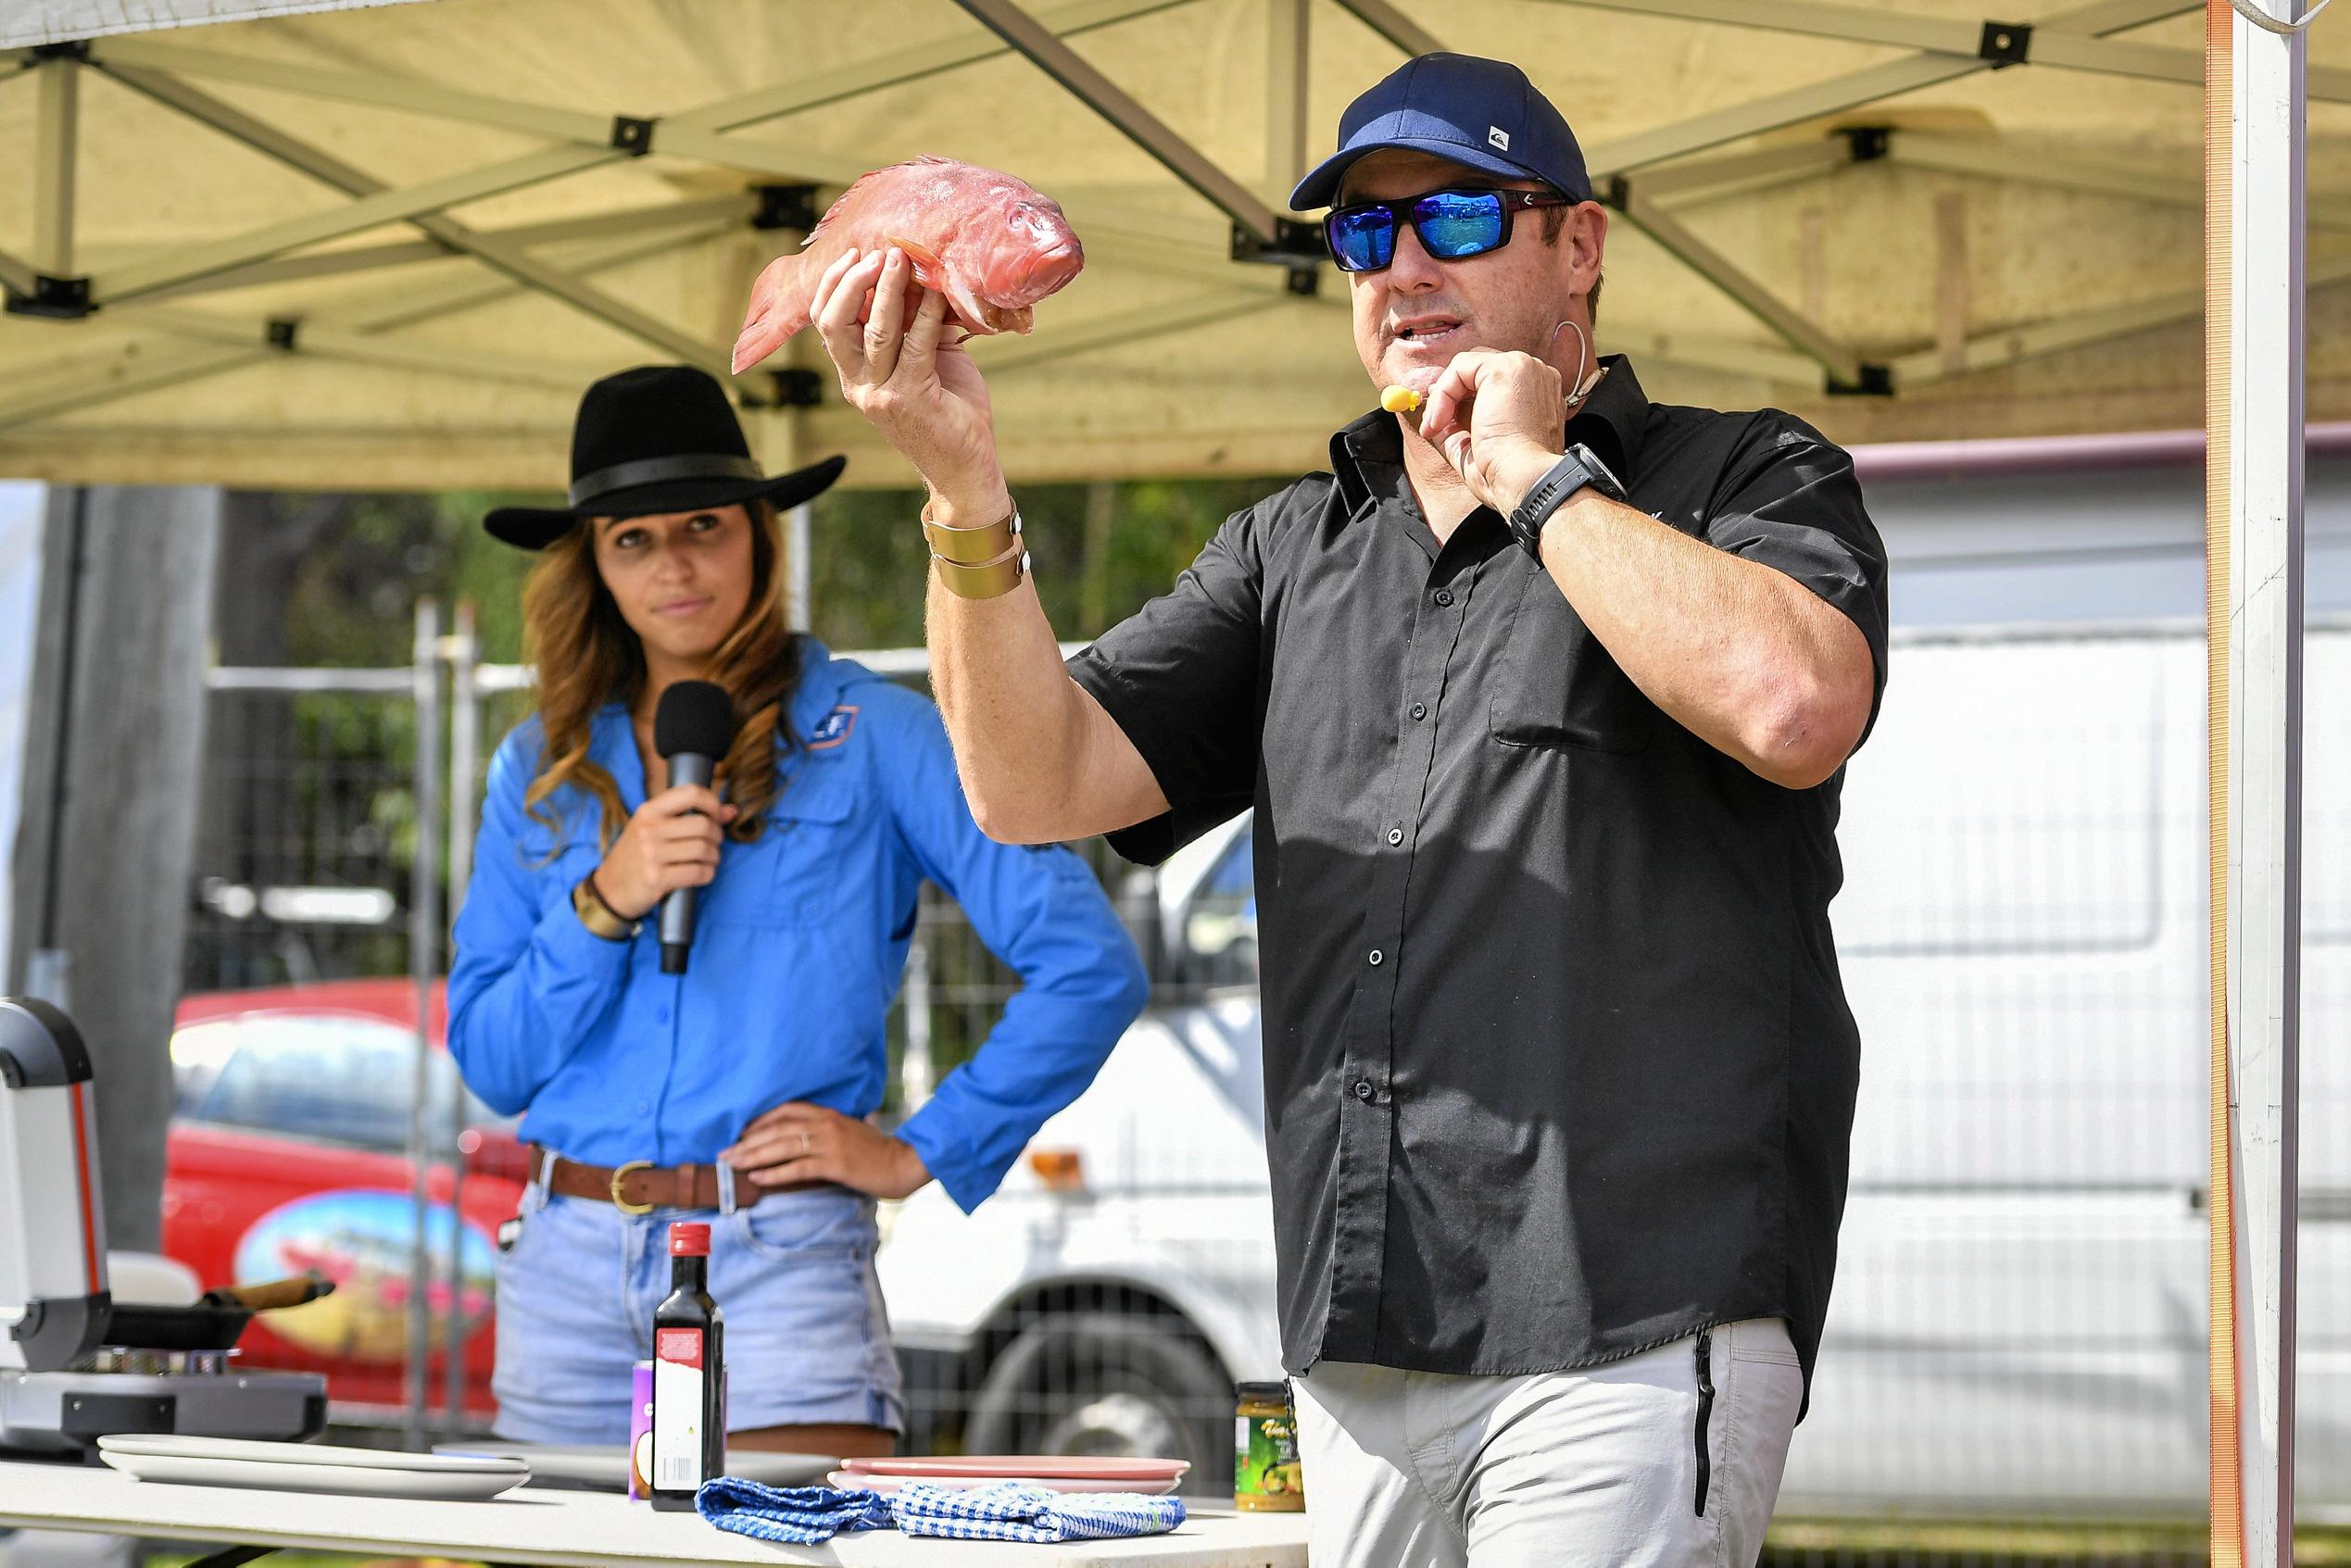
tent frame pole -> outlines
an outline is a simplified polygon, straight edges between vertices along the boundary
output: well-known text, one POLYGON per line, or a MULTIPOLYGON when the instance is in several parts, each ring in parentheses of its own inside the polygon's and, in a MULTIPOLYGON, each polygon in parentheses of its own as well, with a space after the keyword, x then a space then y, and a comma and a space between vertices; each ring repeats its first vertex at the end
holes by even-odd
MULTIPOLYGON (((1888 158, 1911 167, 2006 182, 2082 192, 2146 203, 2202 210, 2205 195, 2199 188, 2164 174, 2056 155, 2035 148, 2028 154, 2001 144, 1891 129, 1887 130, 1888 158)), ((2324 207, 2306 211, 2307 221, 2314 228, 2351 230, 2351 196, 2332 197, 2324 207)), ((1657 176, 1644 176, 1653 190, 1657 176)))
MULTIPOLYGON (((154 302, 195 295, 435 262, 466 259, 465 253, 438 241, 423 238, 260 261, 158 289, 121 309, 143 309, 154 302)), ((714 222, 747 223, 761 211, 761 200, 754 193, 642 206, 576 219, 531 223, 482 231, 487 236, 530 249, 618 234, 638 235, 657 230, 714 222)))
MULTIPOLYGON (((432 236, 472 255, 495 270, 553 296, 689 364, 708 370, 723 383, 732 377, 727 348, 702 342, 598 289, 563 270, 535 258, 521 246, 496 240, 443 215, 417 214, 409 219, 432 236)), ((272 157, 354 195, 367 197, 383 189, 379 182, 308 143, 269 126, 172 78, 126 68, 110 72, 162 103, 272 157)), ((580 150, 559 151, 548 157, 580 157, 580 150)))
MULTIPOLYGON (((1635 182, 1619 175, 1603 194, 1605 200, 1643 233, 1801 353, 1819 363, 1835 386, 1862 391, 1883 382, 1883 367, 1865 365, 1858 353, 1773 294, 1766 286, 1641 192, 1635 182)), ((1890 383, 1875 388, 1890 391, 1890 383)))
POLYGON ((1306 170, 1310 134, 1308 122, 1312 58, 1310 36, 1311 0, 1267 0, 1265 189, 1266 200, 1276 210, 1288 213, 1289 194, 1306 170))
POLYGON ((1011 0, 956 0, 957 4, 1125 135, 1229 219, 1262 246, 1277 249, 1292 242, 1274 210, 1077 54, 1049 29, 1011 0))
MULTIPOLYGON (((1653 129, 1616 142, 1586 148, 1588 170, 1596 182, 1610 175, 1684 157, 1734 141, 1835 114, 1993 68, 1991 61, 1920 53, 1653 129)), ((2197 9, 2194 0, 2097 0, 2060 13, 2035 26, 2035 38, 2061 32, 2097 38, 2197 9)))
POLYGON ((1387 0, 1337 0, 1339 5, 1396 48, 1409 56, 1442 51, 1443 46, 1435 37, 1387 0))
MULTIPOLYGON (((1865 44, 1915 48, 1924 54, 1956 59, 1980 58, 1995 65, 2030 65, 2101 75, 2202 86, 2205 64, 2199 52, 2163 45, 2103 40, 2020 22, 2004 31, 1998 23, 1802 0, 1550 0, 1561 4, 1865 44)), ((2351 100, 2351 70, 2311 70, 2311 96, 2318 101, 2351 100)))
MULTIPOLYGON (((0 431, 162 387, 186 384, 246 366, 287 348, 266 345, 266 329, 256 327, 251 348, 208 349, 156 361, 145 358, 126 366, 122 350, 86 357, 87 370, 62 382, 39 383, 15 398, 0 397, 0 431)), ((370 335, 479 307, 524 287, 504 276, 477 277, 434 290, 387 293, 377 304, 304 321, 304 332, 370 335)), ((707 234, 666 237, 610 250, 573 264, 585 273, 606 270, 656 255, 676 245, 714 237, 715 230, 707 234)), ((291 350, 310 353, 298 332, 291 350)))
MULTIPOLYGON (((2227 97, 2210 104, 2209 178, 2227 186, 2214 192, 2206 225, 2216 264, 2213 337, 2227 336, 2209 396, 2218 528, 2226 530, 2226 621, 2213 633, 2227 654, 2226 713, 2216 717, 2216 822, 2225 822, 2225 920, 2215 926, 2227 960, 2214 1103, 2224 1135, 2216 1139, 2214 1287, 2214 1563, 2291 1568, 2294 1519, 2301 909, 2306 277, 2307 38, 2299 31, 2271 32, 2221 0, 2212 0, 2206 24, 2227 97)), ((2243 0, 2280 24, 2292 24, 2306 6, 2294 0, 2243 0)))
POLYGON ((33 237, 30 263, 37 272, 58 278, 72 276, 76 182, 77 134, 81 62, 64 56, 44 59, 35 69, 38 81, 34 156, 33 237))

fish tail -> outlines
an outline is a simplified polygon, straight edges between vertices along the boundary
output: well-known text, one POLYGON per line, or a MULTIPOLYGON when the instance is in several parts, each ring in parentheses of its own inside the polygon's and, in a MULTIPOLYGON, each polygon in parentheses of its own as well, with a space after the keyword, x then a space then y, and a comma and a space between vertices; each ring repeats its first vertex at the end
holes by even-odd
POLYGON ((801 270, 798 256, 787 255, 777 258, 762 270, 755 283, 744 323, 731 355, 731 370, 737 375, 767 357, 810 321, 808 304, 798 286, 801 270))

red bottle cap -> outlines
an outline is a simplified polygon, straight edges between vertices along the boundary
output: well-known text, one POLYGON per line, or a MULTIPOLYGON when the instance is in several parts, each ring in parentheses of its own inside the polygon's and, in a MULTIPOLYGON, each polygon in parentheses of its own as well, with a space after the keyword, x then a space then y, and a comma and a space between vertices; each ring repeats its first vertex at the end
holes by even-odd
POLYGON ((680 1223, 671 1224, 669 1235, 669 1251, 671 1256, 708 1256, 710 1252, 710 1227, 707 1223, 680 1223))

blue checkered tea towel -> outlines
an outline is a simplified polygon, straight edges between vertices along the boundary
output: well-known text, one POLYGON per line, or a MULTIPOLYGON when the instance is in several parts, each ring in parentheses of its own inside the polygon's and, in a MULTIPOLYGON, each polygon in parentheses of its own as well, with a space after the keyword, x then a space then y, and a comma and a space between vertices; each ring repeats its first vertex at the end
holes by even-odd
POLYGON ((899 1527, 909 1535, 962 1539, 1049 1542, 1148 1536, 1169 1532, 1184 1523, 1187 1512, 1179 1499, 1127 1493, 1059 1494, 1018 1481, 1006 1481, 980 1488, 955 1489, 921 1482, 909 1482, 892 1499, 899 1527))
POLYGON ((705 1483, 696 1494, 697 1510, 705 1520, 721 1529, 764 1540, 793 1544, 822 1544, 839 1532, 893 1527, 890 1501, 876 1492, 818 1486, 782 1488, 726 1475, 705 1483))

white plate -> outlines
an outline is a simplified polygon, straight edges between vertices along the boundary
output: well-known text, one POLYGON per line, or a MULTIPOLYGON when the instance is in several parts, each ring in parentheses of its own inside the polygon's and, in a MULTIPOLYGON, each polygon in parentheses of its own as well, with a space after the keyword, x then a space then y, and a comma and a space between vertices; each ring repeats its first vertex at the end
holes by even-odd
POLYGON ((104 1462, 145 1482, 226 1486, 244 1489, 338 1494, 427 1500, 484 1501, 522 1484, 529 1476, 527 1467, 518 1464, 509 1471, 489 1472, 468 1470, 443 1473, 325 1463, 285 1463, 273 1461, 152 1455, 102 1450, 104 1462))
MULTIPOLYGON (((437 1445, 434 1453, 444 1457, 492 1456, 527 1463, 534 1480, 625 1490, 629 1479, 626 1449, 597 1446, 544 1446, 494 1439, 437 1445)), ((729 1451, 725 1474, 776 1486, 796 1486, 819 1483, 839 1461, 837 1457, 764 1451, 729 1451)))
POLYGON ((474 1450, 468 1456, 410 1453, 401 1450, 194 1436, 141 1434, 100 1436, 96 1443, 104 1453, 158 1459, 197 1459, 282 1465, 317 1466, 409 1472, 438 1475, 467 1474, 508 1475, 528 1469, 519 1459, 474 1450))
POLYGON ((914 1481, 955 1490, 974 1489, 1011 1481, 1062 1495, 1124 1493, 1128 1495, 1161 1496, 1176 1492, 1182 1477, 1139 1482, 1121 1480, 1058 1479, 1014 1475, 980 1477, 915 1476, 879 1475, 863 1472, 835 1471, 829 1478, 831 1486, 842 1489, 861 1489, 887 1495, 914 1481))

